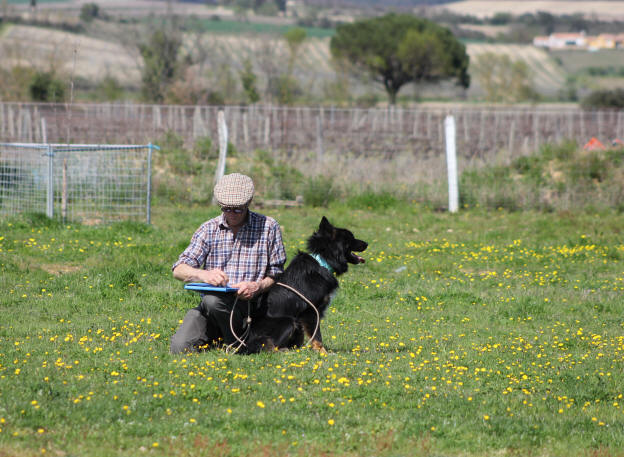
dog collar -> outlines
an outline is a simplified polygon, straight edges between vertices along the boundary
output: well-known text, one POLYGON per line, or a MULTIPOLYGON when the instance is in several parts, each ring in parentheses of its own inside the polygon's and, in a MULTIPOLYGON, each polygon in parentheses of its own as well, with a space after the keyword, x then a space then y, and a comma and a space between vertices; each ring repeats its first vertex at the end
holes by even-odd
POLYGON ((329 272, 333 274, 334 270, 325 259, 318 254, 316 253, 312 253, 314 254, 310 254, 319 264, 321 266, 328 270, 329 272))

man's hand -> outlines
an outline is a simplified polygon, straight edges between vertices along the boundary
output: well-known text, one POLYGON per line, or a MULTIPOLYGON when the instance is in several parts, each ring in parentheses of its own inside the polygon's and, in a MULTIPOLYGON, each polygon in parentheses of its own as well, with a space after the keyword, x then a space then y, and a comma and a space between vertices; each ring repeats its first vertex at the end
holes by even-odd
POLYGON ((267 277, 257 282, 241 282, 230 286, 233 287, 238 288, 238 296, 246 300, 248 300, 262 293, 271 287, 275 283, 274 279, 270 277, 267 277))
POLYGON ((197 269, 185 264, 179 264, 172 273, 175 278, 184 282, 204 282, 216 286, 226 286, 229 279, 227 274, 222 271, 217 269, 209 270, 197 269))
POLYGON ((228 275, 222 271, 217 269, 211 270, 203 270, 203 275, 201 273, 202 281, 216 286, 226 286, 228 281, 228 275))
POLYGON ((239 288, 237 292, 238 296, 246 300, 253 298, 254 296, 262 291, 261 288, 260 283, 256 282, 241 282, 236 284, 231 285, 231 287, 239 288))

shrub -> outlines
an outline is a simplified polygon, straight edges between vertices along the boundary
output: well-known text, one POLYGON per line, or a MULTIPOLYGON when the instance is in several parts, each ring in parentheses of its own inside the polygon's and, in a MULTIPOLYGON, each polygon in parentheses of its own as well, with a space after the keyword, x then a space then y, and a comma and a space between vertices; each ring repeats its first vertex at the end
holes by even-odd
POLYGON ((334 180, 332 177, 322 176, 317 176, 315 177, 309 178, 305 184, 303 192, 304 202, 308 205, 316 207, 327 207, 332 202, 338 199, 338 192, 334 184, 334 180))
POLYGON ((371 190, 367 190, 357 195, 353 196, 348 199, 348 205, 351 207, 363 209, 370 209, 374 210, 387 209, 399 206, 404 203, 402 201, 390 192, 384 191, 378 193, 371 190))
POLYGON ((557 145, 553 144, 545 145, 534 155, 518 158, 508 167, 496 167, 464 171, 461 176, 459 189, 462 204, 470 206, 478 205, 495 209, 500 207, 510 210, 555 210, 615 208, 619 210, 624 194, 624 175, 622 150, 590 151, 583 151, 571 141, 557 145))
POLYGON ((201 160, 214 159, 218 158, 218 152, 213 147, 213 142, 210 137, 204 136, 206 137, 200 137, 196 139, 195 144, 193 149, 193 153, 195 157, 201 160))
POLYGON ((119 83, 114 77, 110 76, 106 76, 99 84, 96 90, 98 98, 107 101, 111 101, 120 100, 124 95, 124 91, 122 87, 119 83))
POLYGON ((599 90, 591 93, 581 101, 581 106, 585 109, 597 109, 601 108, 624 109, 624 88, 618 88, 613 90, 599 90))
POLYGON ((302 182, 304 181, 302 173, 285 162, 275 160, 268 151, 262 150, 257 150, 254 156, 253 163, 250 174, 251 174, 258 192, 266 198, 273 198, 294 200, 297 196, 302 194, 303 188, 302 182))
POLYGON ((56 78, 54 72, 37 71, 33 76, 29 86, 29 92, 30 96, 33 101, 48 102, 60 102, 64 100, 65 96, 65 88, 64 84, 60 79, 56 78))
POLYGON ((80 13, 80 19, 85 22, 90 22, 94 19, 99 18, 99 5, 94 3, 87 3, 82 5, 80 13))

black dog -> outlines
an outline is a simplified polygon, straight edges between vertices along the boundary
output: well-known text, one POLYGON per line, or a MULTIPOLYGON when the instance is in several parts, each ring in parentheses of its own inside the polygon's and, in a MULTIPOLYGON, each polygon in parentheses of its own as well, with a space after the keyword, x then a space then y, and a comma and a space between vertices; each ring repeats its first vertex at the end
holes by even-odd
POLYGON ((250 331, 241 352, 250 354, 266 350, 293 348, 304 345, 304 337, 311 340, 311 347, 320 352, 325 352, 320 331, 320 321, 333 296, 339 285, 336 276, 346 273, 349 264, 363 263, 365 259, 353 253, 363 251, 369 246, 366 242, 355 238, 351 231, 333 226, 324 216, 318 229, 307 241, 308 253, 300 252, 295 256, 282 275, 276 278, 276 284, 267 292, 259 297, 257 308, 253 314, 250 331), (310 306, 306 299, 310 301, 315 307, 310 306))

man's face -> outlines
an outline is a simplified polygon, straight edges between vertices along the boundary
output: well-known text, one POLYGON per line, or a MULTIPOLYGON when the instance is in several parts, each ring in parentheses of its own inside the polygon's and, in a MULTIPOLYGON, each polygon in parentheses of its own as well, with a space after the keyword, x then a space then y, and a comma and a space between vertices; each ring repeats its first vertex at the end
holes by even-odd
POLYGON ((227 222, 230 227, 237 227, 241 226, 244 222, 246 218, 248 209, 247 210, 247 206, 233 207, 229 207, 223 206, 221 209, 227 222))

